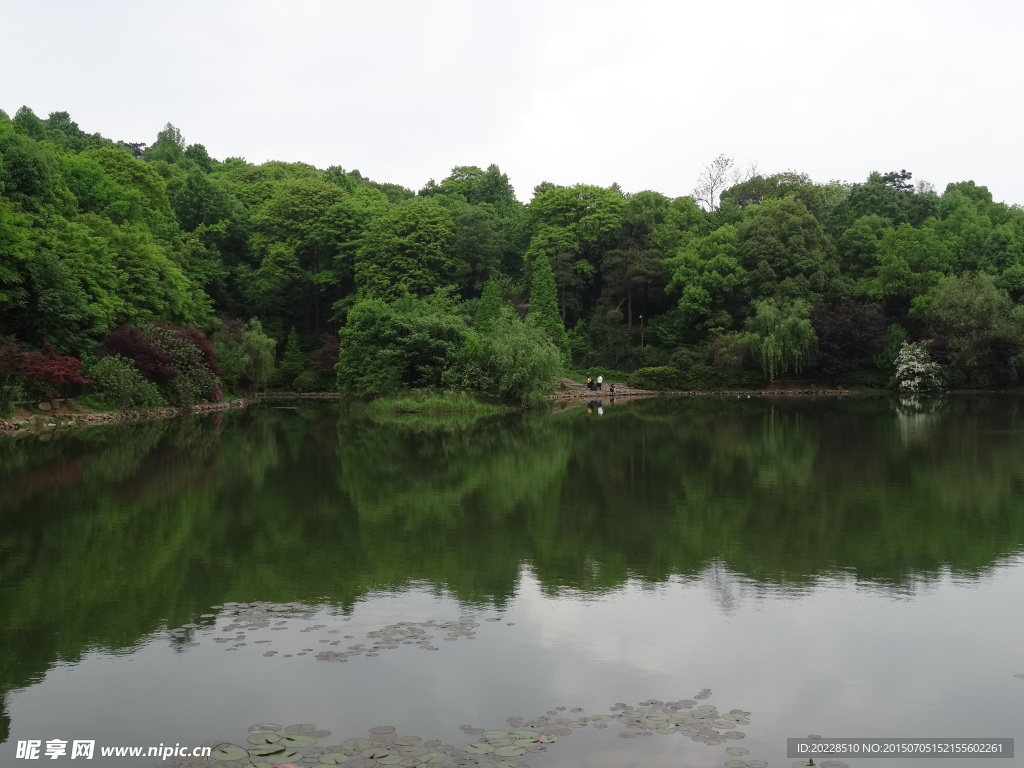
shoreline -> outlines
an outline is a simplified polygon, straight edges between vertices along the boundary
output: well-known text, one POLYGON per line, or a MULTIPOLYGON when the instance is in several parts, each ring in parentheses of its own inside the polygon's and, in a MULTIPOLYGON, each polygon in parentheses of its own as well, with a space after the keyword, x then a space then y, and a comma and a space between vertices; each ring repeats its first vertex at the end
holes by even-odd
POLYGON ((0 420, 0 435, 19 435, 40 434, 52 431, 109 424, 173 419, 182 416, 199 415, 246 408, 262 400, 277 399, 336 400, 343 396, 339 393, 259 393, 255 395, 217 403, 201 403, 184 407, 167 406, 155 408, 121 411, 91 411, 75 412, 68 409, 65 400, 56 401, 59 405, 55 411, 38 413, 24 411, 0 420))
MULTIPOLYGON (((261 401, 272 400, 339 400, 345 398, 342 393, 332 392, 298 393, 294 392, 270 392, 218 403, 202 403, 186 407, 167 407, 122 411, 96 411, 74 412, 67 408, 65 400, 55 401, 59 404, 55 411, 38 413, 17 409, 22 412, 0 420, 0 436, 42 434, 52 431, 112 424, 172 419, 182 416, 199 415, 246 408, 261 401)), ((562 387, 548 397, 551 404, 617 399, 625 400, 667 396, 680 397, 828 397, 875 395, 895 395, 890 390, 859 390, 812 388, 737 390, 641 390, 617 384, 614 394, 607 389, 591 391, 584 385, 571 380, 563 380, 562 387)), ((986 395, 1007 394, 1007 389, 990 390, 951 390, 941 394, 945 396, 964 394, 986 395)))

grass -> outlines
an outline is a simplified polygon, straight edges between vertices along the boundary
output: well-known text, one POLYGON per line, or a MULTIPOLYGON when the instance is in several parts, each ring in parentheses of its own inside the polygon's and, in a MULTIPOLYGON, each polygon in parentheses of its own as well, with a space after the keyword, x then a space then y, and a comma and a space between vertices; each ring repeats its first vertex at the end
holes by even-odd
POLYGON ((366 409, 372 415, 421 414, 465 414, 469 413, 480 415, 503 413, 508 410, 503 406, 484 403, 463 392, 440 392, 432 390, 413 390, 396 397, 376 400, 367 404, 366 409))

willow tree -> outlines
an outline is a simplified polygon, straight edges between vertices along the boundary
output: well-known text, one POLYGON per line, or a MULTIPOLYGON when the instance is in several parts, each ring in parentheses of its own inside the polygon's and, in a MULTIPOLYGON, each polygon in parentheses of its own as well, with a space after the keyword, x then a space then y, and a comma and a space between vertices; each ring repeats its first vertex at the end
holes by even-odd
POLYGON ((808 303, 799 299, 780 306, 774 299, 755 302, 756 312, 745 324, 751 343, 751 348, 767 379, 772 380, 782 373, 797 372, 813 358, 817 350, 817 337, 809 317, 810 307, 808 303))

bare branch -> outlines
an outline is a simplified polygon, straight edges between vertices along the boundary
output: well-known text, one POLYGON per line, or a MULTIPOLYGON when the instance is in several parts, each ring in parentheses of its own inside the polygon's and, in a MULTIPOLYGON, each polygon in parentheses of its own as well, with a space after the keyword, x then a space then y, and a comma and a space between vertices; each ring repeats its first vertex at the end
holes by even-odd
POLYGON ((697 183, 693 191, 693 198, 707 211, 714 211, 718 209, 720 193, 726 188, 730 170, 734 164, 734 160, 724 155, 720 155, 706 166, 698 177, 697 183))

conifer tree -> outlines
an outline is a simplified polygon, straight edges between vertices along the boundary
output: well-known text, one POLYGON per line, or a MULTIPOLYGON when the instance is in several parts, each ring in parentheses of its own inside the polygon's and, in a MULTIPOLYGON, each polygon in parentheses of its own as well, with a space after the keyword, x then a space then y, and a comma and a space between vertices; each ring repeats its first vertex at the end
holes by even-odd
POLYGON ((279 366, 279 371, 281 382, 285 387, 291 386, 297 376, 305 370, 305 357, 301 350, 297 333, 294 327, 292 327, 283 350, 279 366))
POLYGON ((564 364, 568 364, 569 347, 567 335, 559 313, 555 279, 550 263, 546 257, 540 256, 534 260, 529 296, 530 302, 527 318, 528 323, 542 330, 561 352, 564 364))
POLYGON ((485 284, 478 305, 475 321, 475 326, 480 333, 488 333, 501 312, 502 302, 496 282, 491 278, 485 284))

